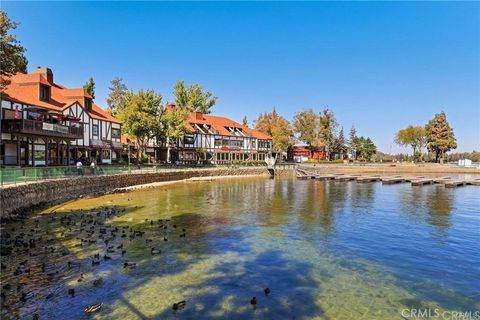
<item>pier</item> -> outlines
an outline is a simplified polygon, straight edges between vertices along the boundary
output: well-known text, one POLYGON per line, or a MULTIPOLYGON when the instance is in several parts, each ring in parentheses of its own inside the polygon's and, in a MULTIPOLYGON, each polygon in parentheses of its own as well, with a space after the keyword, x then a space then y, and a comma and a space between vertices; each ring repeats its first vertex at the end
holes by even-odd
POLYGON ((378 175, 342 174, 332 174, 318 173, 299 168, 297 168, 296 173, 297 179, 306 180, 312 179, 315 180, 331 180, 344 182, 355 181, 358 183, 363 183, 382 182, 382 184, 387 185, 405 183, 409 183, 413 186, 421 186, 435 184, 439 184, 443 185, 447 188, 452 188, 469 185, 472 186, 480 186, 480 178, 470 179, 453 179, 449 176, 437 177, 415 176, 391 175, 386 176, 378 175))

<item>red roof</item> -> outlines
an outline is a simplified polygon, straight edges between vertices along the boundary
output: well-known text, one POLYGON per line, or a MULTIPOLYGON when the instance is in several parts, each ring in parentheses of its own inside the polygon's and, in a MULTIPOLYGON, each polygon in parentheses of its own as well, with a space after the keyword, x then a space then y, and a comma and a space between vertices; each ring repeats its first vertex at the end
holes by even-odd
MULTIPOLYGON (((26 74, 18 73, 8 78, 10 82, 6 88, 2 92, 9 100, 20 103, 42 107, 56 111, 62 111, 69 107, 76 102, 83 106, 86 98, 93 99, 83 88, 67 88, 53 82, 53 73, 51 76, 51 81, 48 80, 49 75, 41 70, 36 70, 33 74, 26 74), (40 100, 39 93, 40 85, 45 85, 50 87, 50 99, 47 101, 40 100)), ((107 112, 92 102, 92 110, 87 112, 89 116, 95 119, 104 120, 117 123, 121 122, 112 116, 107 112)))
MULTIPOLYGON (((241 132, 244 136, 253 137, 259 139, 271 140, 273 138, 268 135, 261 132, 255 129, 250 128, 232 120, 225 117, 209 115, 196 112, 193 112, 189 114, 187 121, 195 131, 194 124, 205 125, 209 126, 211 131, 217 134, 228 136, 236 136, 229 128, 233 128, 236 130, 241 132)), ((237 136, 243 136, 241 134, 237 136)))

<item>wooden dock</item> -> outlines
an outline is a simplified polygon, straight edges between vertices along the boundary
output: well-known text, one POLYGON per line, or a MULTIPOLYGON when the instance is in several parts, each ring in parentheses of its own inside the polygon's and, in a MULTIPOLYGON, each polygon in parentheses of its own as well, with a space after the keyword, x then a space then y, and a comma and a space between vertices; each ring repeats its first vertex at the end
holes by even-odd
POLYGON ((297 178, 300 179, 333 180, 338 181, 355 181, 359 183, 366 183, 381 182, 385 185, 405 183, 409 183, 413 186, 419 186, 435 184, 441 184, 448 188, 451 188, 468 185, 475 186, 480 186, 480 178, 470 179, 453 179, 449 176, 437 177, 413 176, 404 176, 400 175, 390 176, 373 175, 345 174, 322 174, 311 172, 301 169, 297 169, 297 178))
POLYGON ((405 182, 405 178, 401 176, 393 176, 389 177, 382 177, 381 182, 382 180, 382 184, 394 184, 401 183, 405 182))
POLYGON ((373 176, 361 176, 357 177, 356 181, 360 183, 374 182, 381 181, 381 176, 379 175, 375 175, 373 176))

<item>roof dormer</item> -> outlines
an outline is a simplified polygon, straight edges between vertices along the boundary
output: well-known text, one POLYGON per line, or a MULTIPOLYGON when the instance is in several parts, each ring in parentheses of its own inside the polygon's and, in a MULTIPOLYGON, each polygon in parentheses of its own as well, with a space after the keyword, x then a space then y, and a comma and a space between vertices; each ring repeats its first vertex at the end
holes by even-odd
POLYGON ((50 100, 51 94, 51 87, 47 85, 43 84, 40 84, 39 87, 39 100, 48 102, 50 100))

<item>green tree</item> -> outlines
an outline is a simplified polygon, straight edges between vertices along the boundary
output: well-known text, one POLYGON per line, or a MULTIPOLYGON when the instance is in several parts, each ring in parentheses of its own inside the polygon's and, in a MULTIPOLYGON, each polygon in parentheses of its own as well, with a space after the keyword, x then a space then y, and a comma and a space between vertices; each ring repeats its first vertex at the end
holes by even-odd
POLYGON ((319 137, 320 145, 324 147, 327 155, 327 158, 330 159, 332 155, 332 149, 334 148, 335 138, 335 131, 338 124, 332 111, 327 108, 321 112, 320 117, 320 126, 319 137))
POLYGON ((366 161, 371 161, 372 159, 375 155, 377 151, 377 149, 375 145, 371 139, 367 137, 368 138, 366 138, 362 136, 357 139, 358 147, 358 148, 356 152, 358 157, 359 158, 366 161))
POLYGON ((5 87, 9 84, 8 78, 18 72, 25 73, 27 72, 27 68, 28 62, 24 54, 26 50, 17 39, 15 35, 11 34, 10 31, 16 29, 19 23, 11 21, 3 10, 0 10, 0 76, 0 89, 3 91, 5 87))
POLYGON ((317 146, 319 142, 320 116, 311 109, 307 109, 296 114, 293 119, 293 127, 294 131, 297 135, 300 140, 313 146, 317 146))
POLYGON ((122 82, 122 78, 116 77, 111 80, 109 88, 109 94, 106 101, 107 101, 108 110, 110 114, 115 115, 118 111, 118 109, 121 109, 125 101, 125 97, 128 93, 128 89, 126 85, 122 82))
POLYGON ((87 81, 83 87, 90 95, 94 100, 95 98, 95 83, 93 78, 91 76, 88 81, 87 81))
POLYGON ((445 153, 452 149, 456 149, 457 145, 453 130, 450 126, 447 120, 444 112, 443 111, 440 113, 435 115, 433 119, 429 121, 425 128, 427 139, 427 146, 428 150, 435 153, 435 161, 443 163, 445 153))
POLYGON ((348 145, 348 149, 353 159, 356 159, 357 157, 356 151, 357 151, 359 145, 358 140, 358 139, 355 127, 352 124, 352 126, 349 133, 348 145))
POLYGON ((200 112, 205 114, 210 113, 211 108, 215 105, 217 98, 207 91, 204 91, 200 85, 196 84, 189 85, 185 85, 184 81, 180 80, 175 85, 174 90, 175 102, 177 107, 183 108, 191 112, 200 112))
POLYGON ((155 137, 157 142, 163 142, 167 147, 167 162, 170 162, 170 155, 171 147, 177 142, 179 138, 183 137, 187 130, 186 126, 186 122, 188 115, 187 109, 175 107, 170 109, 162 108, 158 123, 155 127, 155 137))
POLYGON ((159 126, 161 125, 162 105, 161 106, 162 96, 156 93, 152 90, 144 90, 142 89, 136 93, 130 92, 126 93, 124 104, 121 105, 117 112, 117 116, 122 122, 122 130, 127 134, 135 138, 137 143, 138 149, 137 159, 140 159, 143 155, 146 147, 151 138, 159 132, 159 126))
POLYGON ((242 124, 247 127, 249 126, 247 116, 244 116, 242 120, 242 124))
POLYGON ((346 140, 344 135, 344 131, 343 126, 336 137, 335 137, 332 151, 338 154, 343 158, 343 157, 347 150, 346 140))
POLYGON ((293 130, 288 120, 278 114, 275 109, 270 113, 265 113, 260 115, 255 122, 255 128, 260 131, 271 136, 272 138, 273 150, 278 151, 282 151, 286 152, 293 143, 293 130))
POLYGON ((418 126, 409 126, 406 128, 402 129, 397 132, 395 139, 395 143, 401 146, 408 146, 412 147, 413 151, 414 159, 418 159, 420 153, 421 156, 421 150, 426 144, 426 137, 425 128, 418 126))

